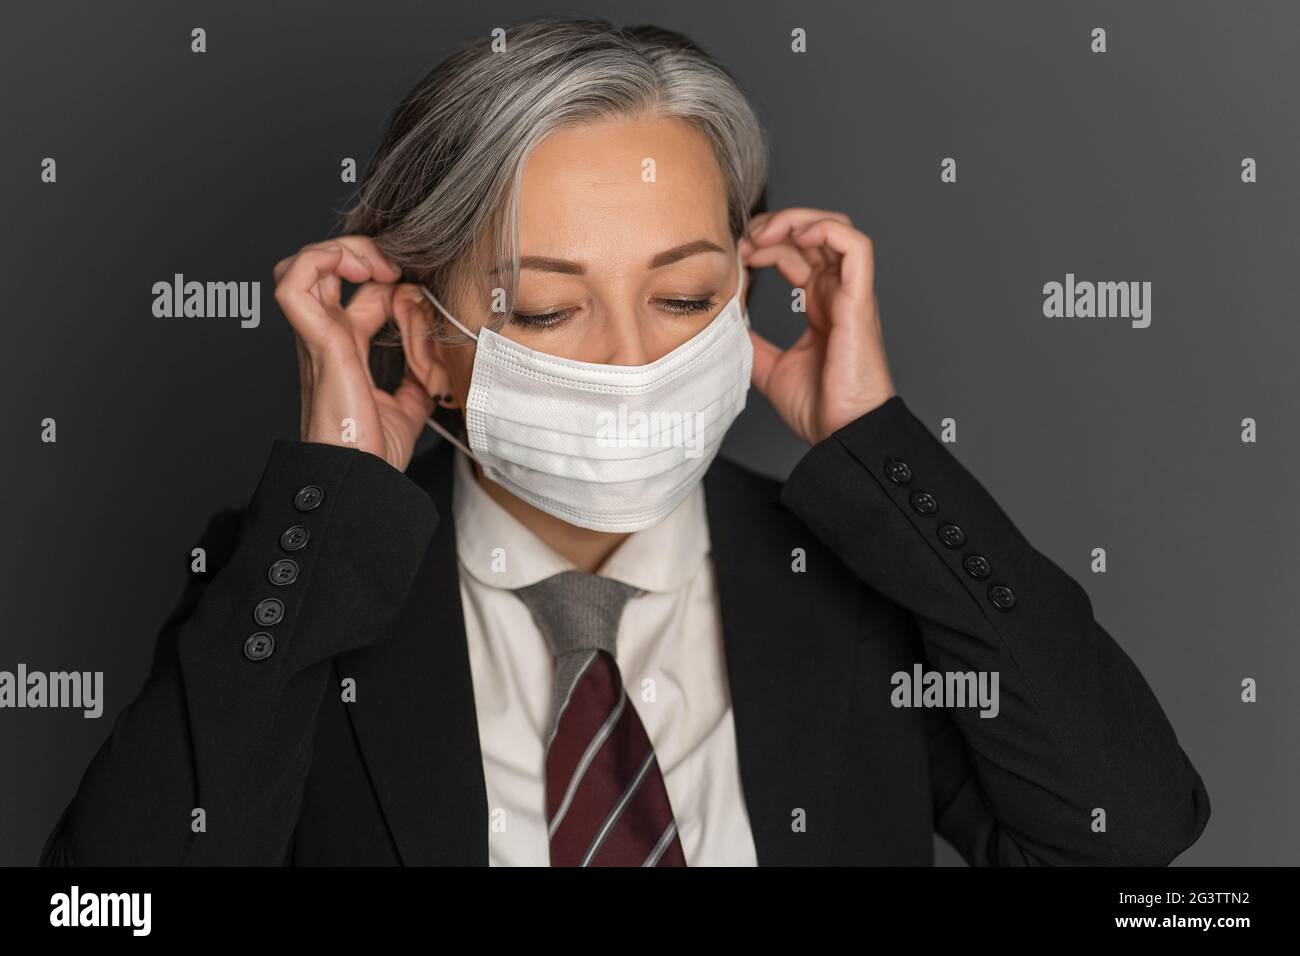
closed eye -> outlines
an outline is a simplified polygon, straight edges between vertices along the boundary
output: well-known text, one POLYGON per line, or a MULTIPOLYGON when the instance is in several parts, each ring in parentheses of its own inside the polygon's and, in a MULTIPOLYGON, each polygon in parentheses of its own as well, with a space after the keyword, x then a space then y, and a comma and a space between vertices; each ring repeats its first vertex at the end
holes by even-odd
POLYGON ((545 328, 560 324, 573 314, 574 309, 569 309, 543 313, 528 313, 512 312, 512 319, 522 325, 532 328, 545 328))
POLYGON ((660 299, 654 300, 667 311, 677 314, 696 314, 710 311, 714 305, 714 300, 710 297, 701 299, 660 299))
MULTIPOLYGON (((704 313, 711 310, 715 303, 712 297, 691 299, 669 298, 657 298, 653 300, 663 311, 679 315, 687 315, 704 313)), ((531 328, 548 328, 561 324, 573 315, 576 309, 567 309, 541 313, 529 313, 513 312, 512 317, 514 321, 531 328)))

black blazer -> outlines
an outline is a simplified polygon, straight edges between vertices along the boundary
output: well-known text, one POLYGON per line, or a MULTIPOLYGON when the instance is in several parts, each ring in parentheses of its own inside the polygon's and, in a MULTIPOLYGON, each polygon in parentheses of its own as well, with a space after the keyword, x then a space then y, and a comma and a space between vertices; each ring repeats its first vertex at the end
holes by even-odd
MULTIPOLYGON (((981 485, 896 397, 810 449, 784 485, 718 458, 704 478, 743 791, 760 865, 933 864, 933 831, 941 833, 972 865, 1166 864, 1198 838, 1211 812, 1207 793, 1150 689, 1127 655, 1096 621, 1085 590, 1030 545, 981 485), (983 719, 976 708, 902 708, 891 705, 892 673, 924 669, 1000 672, 1000 714, 983 719), (1096 809, 1104 810, 1105 832, 1093 830, 1096 809)), ((451 449, 445 442, 416 457, 405 475, 364 451, 313 443, 277 441, 255 494, 245 511, 220 514, 207 534, 209 573, 195 578, 158 642, 153 671, 137 699, 122 712, 42 851, 44 864, 488 864, 489 820, 450 515, 451 449), (271 596, 284 602, 284 619, 266 628, 254 622, 254 607, 271 596), (286 557, 298 565, 296 580, 278 587, 268 581, 269 566, 286 557), (275 638, 270 656, 250 660, 245 641, 259 630, 275 638), (306 547, 286 553, 281 535, 295 524, 308 530, 306 547), (192 833, 193 809, 206 812, 206 833, 192 833), (340 685, 355 679, 356 702, 343 703, 340 685)))

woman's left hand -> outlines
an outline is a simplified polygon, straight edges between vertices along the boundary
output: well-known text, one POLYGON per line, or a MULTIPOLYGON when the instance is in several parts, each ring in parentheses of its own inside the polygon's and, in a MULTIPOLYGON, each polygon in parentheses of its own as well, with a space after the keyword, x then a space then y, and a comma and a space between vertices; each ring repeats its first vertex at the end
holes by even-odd
POLYGON ((874 265, 871 239, 853 227, 848 217, 841 213, 805 208, 791 208, 755 216, 739 248, 748 268, 775 267, 792 286, 803 289, 808 326, 795 343, 783 351, 750 329, 754 350, 752 381, 792 430, 811 444, 816 444, 840 428, 881 405, 895 394, 886 359, 874 286, 874 265))

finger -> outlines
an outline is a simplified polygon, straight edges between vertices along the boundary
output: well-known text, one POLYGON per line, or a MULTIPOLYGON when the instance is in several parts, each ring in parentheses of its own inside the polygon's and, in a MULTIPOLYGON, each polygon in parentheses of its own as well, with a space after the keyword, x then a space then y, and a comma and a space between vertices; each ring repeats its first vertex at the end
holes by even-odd
POLYGON ((306 244, 291 255, 280 260, 273 269, 273 278, 277 284, 302 254, 311 251, 332 250, 339 244, 326 240, 318 242, 306 244))
POLYGON ((788 241, 776 245, 754 248, 747 254, 742 253, 743 261, 748 268, 764 268, 776 266, 777 271, 794 287, 804 287, 814 270, 814 266, 809 261, 803 250, 788 241))
MULTIPOLYGON (((757 245, 764 245, 771 241, 779 241, 789 235, 791 230, 821 219, 832 219, 840 222, 847 226, 851 226, 851 221, 845 213, 803 207, 792 207, 770 214, 769 218, 761 220, 757 228, 751 228, 749 236, 757 245)), ((756 222, 761 217, 755 217, 756 222)))
MULTIPOLYGON (((798 251, 799 255, 812 270, 827 269, 838 271, 839 256, 831 250, 820 247, 800 248, 787 239, 768 245, 761 246, 742 240, 740 247, 744 261, 749 262, 756 252, 784 248, 798 251)), ((779 257, 764 256, 760 257, 765 262, 777 262, 779 257)), ((801 285, 808 280, 806 276, 803 280, 794 284, 801 285)))
MULTIPOLYGON (((822 221, 815 219, 802 219, 791 217, 780 221, 776 221, 769 227, 765 229, 754 245, 760 248, 790 241, 792 236, 804 229, 813 222, 822 221)), ((828 269, 838 273, 840 255, 829 247, 805 247, 804 256, 815 269, 828 269)))
POLYGON ((316 293, 323 303, 332 307, 339 307, 341 302, 342 283, 340 276, 351 282, 357 283, 374 277, 375 268, 367 259, 348 244, 340 241, 327 240, 312 246, 329 247, 340 246, 343 250, 343 256, 338 267, 333 274, 323 277, 316 287, 316 293))
POLYGON ((394 297, 398 287, 390 283, 375 282, 371 281, 359 286, 349 300, 344 311, 344 316, 354 331, 365 335, 368 341, 392 314, 394 297))
POLYGON ((872 292, 874 277, 874 257, 872 243, 866 235, 840 222, 831 220, 821 220, 807 226, 792 236, 792 241, 801 248, 823 245, 840 253, 839 275, 842 288, 851 296, 865 300, 872 292))
POLYGON ((345 259, 345 253, 341 246, 308 249, 294 256, 275 287, 274 296, 294 329, 309 343, 326 334, 333 321, 316 292, 317 283, 334 272, 345 259))
MULTIPOLYGON (((348 258, 357 260, 368 269, 368 277, 373 281, 391 283, 401 278, 401 270, 384 256, 371 238, 357 235, 349 235, 326 241, 322 244, 343 246, 348 258)), ((341 294, 341 284, 335 275, 324 280, 320 285, 327 302, 337 302, 341 294)), ((351 281, 355 281, 349 276, 345 276, 351 281)))
POLYGON ((338 308, 339 276, 360 284, 370 277, 370 267, 342 246, 326 245, 305 250, 296 255, 276 286, 276 299, 290 323, 311 342, 326 333, 326 321, 331 322, 330 308, 338 308))
POLYGON ((402 275, 402 269, 384 255, 372 238, 359 235, 346 235, 333 240, 348 249, 372 267, 374 279, 384 282, 396 282, 402 275))
POLYGON ((816 209, 808 207, 792 207, 787 209, 764 212, 751 217, 746 231, 746 235, 753 237, 763 232, 775 221, 781 221, 792 219, 798 222, 806 222, 821 218, 837 218, 848 224, 852 223, 846 214, 834 211, 816 209))
POLYGON ((761 230, 777 211, 769 211, 752 216, 747 225, 744 235, 749 236, 761 230))
MULTIPOLYGON (((328 271, 318 274, 311 283, 322 302, 336 303, 338 289, 336 273, 351 282, 360 283, 371 277, 371 266, 351 251, 337 243, 320 243, 303 247, 298 253, 279 262, 273 271, 277 287, 285 283, 286 278, 305 260, 318 267, 323 260, 334 264, 328 271), (319 284, 330 278, 335 280, 334 296, 328 298, 319 288, 319 284)), ((310 267, 302 267, 303 271, 296 278, 301 281, 302 274, 310 274, 310 267)))
MULTIPOLYGON (((325 240, 305 245, 296 253, 279 261, 273 269, 273 278, 278 283, 291 266, 297 257, 310 250, 319 250, 341 246, 345 251, 345 258, 359 262, 363 265, 369 267, 372 277, 379 281, 394 281, 401 276, 401 270, 383 255, 369 238, 357 236, 347 236, 336 239, 325 240)), ((353 281, 351 276, 345 276, 349 281, 353 281)))
POLYGON ((280 259, 273 268, 273 282, 277 284, 296 258, 296 254, 280 259))

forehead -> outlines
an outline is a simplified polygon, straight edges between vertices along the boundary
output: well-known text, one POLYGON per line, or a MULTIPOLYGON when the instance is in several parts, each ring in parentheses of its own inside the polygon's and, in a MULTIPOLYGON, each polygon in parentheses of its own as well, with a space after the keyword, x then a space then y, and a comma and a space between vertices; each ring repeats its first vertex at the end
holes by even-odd
POLYGON ((522 171, 520 201, 520 237, 522 254, 595 257, 625 251, 630 255, 671 247, 682 242, 706 237, 724 245, 729 239, 725 181, 705 134, 683 120, 661 117, 611 119, 559 128, 532 151, 522 171))

